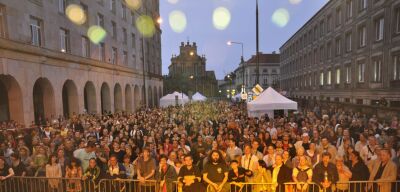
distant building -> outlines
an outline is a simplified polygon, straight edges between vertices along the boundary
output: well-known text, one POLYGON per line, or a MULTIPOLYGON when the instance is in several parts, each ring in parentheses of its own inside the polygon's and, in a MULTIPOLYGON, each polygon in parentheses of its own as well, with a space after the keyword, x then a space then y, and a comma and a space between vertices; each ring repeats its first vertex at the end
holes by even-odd
MULTIPOLYGON (((259 83, 264 89, 270 87, 279 88, 280 70, 280 54, 273 53, 271 54, 259 53, 259 83)), ((239 65, 234 71, 235 77, 234 83, 236 90, 240 92, 244 82, 246 89, 246 91, 250 91, 256 84, 257 70, 256 72, 257 66, 257 60, 254 54, 250 59, 246 61, 242 61, 239 65)))
POLYGON ((300 100, 328 102, 340 104, 347 106, 356 106, 364 108, 368 106, 383 106, 400 108, 400 0, 337 0, 327 2, 325 6, 321 9, 308 21, 280 48, 281 56, 281 86, 290 96, 300 100))
POLYGON ((190 44, 188 41, 185 45, 182 41, 180 48, 180 54, 177 56, 173 55, 171 59, 171 65, 167 68, 169 68, 169 72, 168 76, 164 76, 164 83, 165 93, 170 93, 174 91, 182 91, 190 95, 199 92, 204 95, 208 97, 212 97, 216 96, 217 92, 217 82, 214 71, 206 71, 206 59, 204 55, 198 55, 196 43, 190 44))

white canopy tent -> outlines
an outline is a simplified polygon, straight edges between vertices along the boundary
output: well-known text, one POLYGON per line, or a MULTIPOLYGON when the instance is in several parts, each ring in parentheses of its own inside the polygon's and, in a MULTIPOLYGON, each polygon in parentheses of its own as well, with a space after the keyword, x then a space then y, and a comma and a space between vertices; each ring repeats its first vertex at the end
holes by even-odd
POLYGON ((195 101, 205 101, 208 99, 200 93, 198 92, 197 92, 192 96, 192 100, 195 101))
POLYGON ((264 91, 254 100, 248 103, 247 104, 247 108, 249 117, 260 117, 263 115, 268 114, 268 117, 273 118, 274 118, 274 110, 284 110, 286 115, 287 114, 287 110, 297 110, 297 102, 291 100, 285 97, 273 89, 273 88, 270 87, 264 91))
POLYGON ((165 107, 179 105, 185 104, 189 102, 189 97, 183 93, 175 92, 171 94, 169 94, 161 98, 160 99, 160 107, 165 107))

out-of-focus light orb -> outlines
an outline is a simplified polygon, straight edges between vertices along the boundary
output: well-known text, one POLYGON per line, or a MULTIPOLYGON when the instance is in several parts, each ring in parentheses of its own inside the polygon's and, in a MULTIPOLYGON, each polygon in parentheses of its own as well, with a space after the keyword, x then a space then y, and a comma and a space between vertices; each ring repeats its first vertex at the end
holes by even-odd
POLYGON ((287 10, 283 8, 278 8, 273 14, 271 19, 273 23, 277 25, 279 27, 285 27, 289 21, 290 20, 290 16, 288 11, 287 10))
POLYGON ((100 26, 95 25, 90 27, 87 33, 87 35, 91 41, 95 44, 98 44, 103 41, 107 34, 107 32, 100 26))
POLYGON ((172 30, 177 33, 181 33, 186 29, 187 23, 186 15, 182 11, 176 10, 177 11, 172 11, 169 15, 169 23, 172 30))
POLYGON ((162 24, 163 22, 163 20, 160 16, 157 20, 157 21, 158 24, 162 24))
POLYGON ((129 8, 137 10, 141 7, 142 3, 142 0, 125 0, 125 2, 129 8))
POLYGON ((66 14, 69 20, 74 23, 78 25, 81 25, 85 23, 87 18, 85 13, 81 6, 74 4, 70 4, 66 9, 66 14))
POLYGON ((301 0, 289 0, 290 3, 295 5, 300 3, 303 1, 301 0))
POLYGON ((215 28, 219 30, 223 30, 229 26, 231 20, 231 16, 230 12, 227 8, 223 7, 218 7, 218 8, 214 10, 213 15, 213 23, 215 28))
POLYGON ((167 1, 171 4, 177 4, 179 0, 169 0, 167 1))
POLYGON ((136 26, 139 32, 145 37, 151 37, 154 35, 155 31, 155 27, 153 19, 149 16, 143 15, 136 19, 136 26))

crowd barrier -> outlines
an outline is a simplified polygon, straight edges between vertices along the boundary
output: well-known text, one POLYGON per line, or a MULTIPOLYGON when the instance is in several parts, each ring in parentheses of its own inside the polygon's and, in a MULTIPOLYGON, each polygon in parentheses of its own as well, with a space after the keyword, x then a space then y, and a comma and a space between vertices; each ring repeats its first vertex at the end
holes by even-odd
MULTIPOLYGON (((138 180, 126 179, 103 179, 99 181, 85 180, 78 178, 74 179, 66 178, 29 177, 28 177, 12 177, 4 180, 0 180, 0 192, 160 192, 160 182, 153 180, 147 180, 143 183, 138 180)), ((239 192, 400 192, 400 181, 382 181, 360 181, 338 182, 331 188, 327 190, 315 183, 300 183, 292 182, 279 185, 275 183, 253 183, 249 182, 243 183, 238 183, 234 182, 226 184, 225 190, 220 191, 239 192)), ((182 192, 182 184, 177 182, 165 183, 165 185, 174 192, 182 192)), ((211 186, 206 187, 207 192, 219 192, 211 186)))

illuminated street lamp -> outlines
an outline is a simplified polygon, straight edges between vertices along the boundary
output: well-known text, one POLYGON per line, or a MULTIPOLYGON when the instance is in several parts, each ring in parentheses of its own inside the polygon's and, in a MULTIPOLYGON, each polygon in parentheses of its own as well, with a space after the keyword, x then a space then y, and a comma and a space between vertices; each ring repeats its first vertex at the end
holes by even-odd
POLYGON ((160 16, 157 20, 158 25, 159 24, 162 24, 163 20, 160 16))

